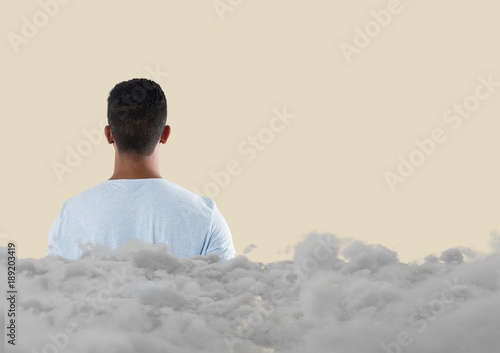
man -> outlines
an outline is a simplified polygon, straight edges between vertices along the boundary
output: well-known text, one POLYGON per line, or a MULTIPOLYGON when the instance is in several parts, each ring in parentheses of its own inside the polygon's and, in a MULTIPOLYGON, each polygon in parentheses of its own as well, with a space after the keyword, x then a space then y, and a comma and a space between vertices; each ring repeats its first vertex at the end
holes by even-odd
POLYGON ((116 84, 108 98, 108 124, 104 131, 107 141, 114 145, 115 153, 114 172, 110 179, 66 201, 50 229, 47 255, 56 255, 71 259, 78 259, 82 252, 82 248, 89 244, 98 244, 114 249, 131 239, 138 239, 146 243, 165 243, 169 245, 171 253, 179 257, 189 257, 216 253, 222 262, 233 258, 236 253, 229 228, 213 200, 195 194, 161 177, 159 165, 159 145, 166 143, 170 133, 170 126, 166 125, 167 111, 166 97, 160 86, 154 82, 146 79, 134 79, 116 84))

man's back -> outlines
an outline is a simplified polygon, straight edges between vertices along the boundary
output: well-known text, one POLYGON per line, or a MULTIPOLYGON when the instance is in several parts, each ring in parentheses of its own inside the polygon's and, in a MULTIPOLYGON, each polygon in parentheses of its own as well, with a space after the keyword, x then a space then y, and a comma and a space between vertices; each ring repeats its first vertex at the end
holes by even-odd
POLYGON ((137 239, 146 243, 167 243, 174 255, 181 257, 189 257, 214 253, 223 261, 234 257, 235 252, 230 231, 228 226, 213 200, 197 195, 173 183, 161 178, 150 178, 146 179, 124 179, 108 180, 66 201, 50 230, 47 255, 59 255, 73 260, 81 255, 80 244, 90 243, 102 245, 114 249, 131 239, 137 239))

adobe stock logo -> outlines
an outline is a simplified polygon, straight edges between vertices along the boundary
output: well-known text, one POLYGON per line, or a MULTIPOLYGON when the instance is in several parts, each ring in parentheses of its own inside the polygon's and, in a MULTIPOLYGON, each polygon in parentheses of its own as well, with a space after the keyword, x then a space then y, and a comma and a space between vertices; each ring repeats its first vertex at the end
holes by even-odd
POLYGON ((21 18, 22 23, 20 31, 20 34, 13 32, 8 32, 7 37, 15 53, 19 53, 20 47, 23 44, 28 44, 30 40, 37 36, 41 29, 47 26, 51 19, 58 15, 61 7, 60 5, 68 4, 71 0, 40 0, 38 3, 40 9, 33 14, 30 18, 26 17, 21 18))
POLYGON ((385 9, 370 12, 371 18, 364 26, 360 27, 359 26, 354 29, 354 35, 352 44, 342 41, 339 46, 346 60, 349 64, 353 61, 352 56, 355 54, 359 54, 372 43, 372 41, 380 35, 392 22, 395 16, 401 14, 404 8, 400 0, 390 0, 387 4, 385 9))
POLYGON ((51 353, 68 352, 72 351, 69 347, 73 338, 81 334, 84 330, 89 328, 102 311, 109 307, 113 301, 120 297, 126 286, 130 281, 124 268, 122 268, 121 273, 114 269, 108 277, 106 282, 106 286, 98 290, 94 290, 86 294, 84 301, 79 301, 73 309, 73 314, 60 331, 46 333, 49 340, 43 347, 31 348, 31 353, 51 353), (82 317, 88 315, 86 318, 82 317))
POLYGON ((409 327, 414 328, 414 330, 403 330, 398 333, 395 340, 388 342, 381 342, 379 351, 386 353, 403 353, 407 351, 406 349, 418 340, 423 333, 441 316, 453 311, 459 306, 471 298, 474 287, 470 284, 460 284, 456 277, 451 282, 448 278, 444 282, 445 287, 440 291, 433 293, 430 301, 421 306, 411 314, 407 321, 409 327))
POLYGON ((414 140, 415 147, 405 156, 401 155, 398 156, 398 164, 393 171, 389 170, 384 173, 385 180, 391 192, 396 191, 396 186, 403 183, 414 174, 417 170, 421 166, 434 155, 439 148, 447 141, 451 132, 462 128, 467 120, 472 118, 475 112, 479 110, 486 100, 490 100, 500 87, 500 82, 494 79, 493 74, 490 74, 486 77, 481 75, 477 79, 478 83, 472 92, 443 113, 442 118, 444 123, 441 127, 437 127, 428 133, 428 137, 414 140))
POLYGON ((225 20, 226 13, 228 12, 232 13, 233 12, 242 4, 243 0, 214 0, 213 5, 214 9, 218 16, 221 21, 225 20))
POLYGON ((245 165, 253 161, 274 141, 278 134, 282 133, 291 123, 292 121, 296 119, 296 115, 288 112, 286 106, 281 111, 278 109, 273 109, 273 115, 266 126, 260 129, 256 134, 250 135, 244 140, 239 143, 237 147, 238 159, 233 159, 228 161, 222 170, 214 171, 210 171, 208 176, 210 180, 203 185, 202 190, 194 189, 195 193, 214 199, 219 195, 221 191, 228 187, 232 180, 243 172, 245 165))
POLYGON ((71 173, 82 164, 84 158, 90 155, 94 150, 94 148, 102 144, 104 140, 104 136, 103 132, 104 128, 107 124, 107 119, 105 117, 99 121, 98 127, 90 130, 85 129, 81 131, 84 137, 84 138, 77 143, 75 147, 67 145, 65 149, 66 151, 66 155, 63 163, 54 160, 51 165, 55 175, 60 183, 62 182, 65 174, 71 173))

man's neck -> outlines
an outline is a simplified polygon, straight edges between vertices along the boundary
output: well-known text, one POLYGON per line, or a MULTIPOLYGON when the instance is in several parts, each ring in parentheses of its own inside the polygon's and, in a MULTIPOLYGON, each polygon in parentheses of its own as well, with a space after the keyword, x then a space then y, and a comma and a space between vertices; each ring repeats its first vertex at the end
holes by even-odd
POLYGON ((156 152, 147 157, 140 157, 116 153, 114 170, 113 174, 109 180, 120 179, 139 179, 162 178, 159 168, 159 160, 156 152))

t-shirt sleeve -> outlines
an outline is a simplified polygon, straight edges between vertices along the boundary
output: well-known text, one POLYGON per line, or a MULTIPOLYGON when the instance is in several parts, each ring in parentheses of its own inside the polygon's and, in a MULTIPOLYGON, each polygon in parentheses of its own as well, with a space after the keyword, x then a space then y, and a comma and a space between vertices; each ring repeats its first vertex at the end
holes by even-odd
POLYGON ((213 253, 217 254, 221 261, 226 261, 231 259, 235 257, 236 253, 234 246, 231 232, 227 223, 219 210, 215 204, 214 206, 211 226, 210 233, 210 239, 208 248, 205 254, 213 253))

